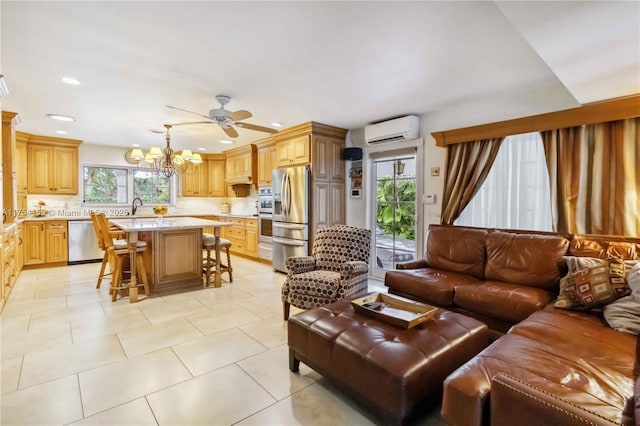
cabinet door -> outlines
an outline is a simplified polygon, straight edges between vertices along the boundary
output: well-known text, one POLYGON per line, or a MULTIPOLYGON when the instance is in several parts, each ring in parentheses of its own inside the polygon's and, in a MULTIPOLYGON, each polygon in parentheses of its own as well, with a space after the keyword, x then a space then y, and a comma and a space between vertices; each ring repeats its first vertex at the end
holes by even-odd
POLYGON ((258 253, 258 227, 257 220, 253 219, 247 219, 245 227, 245 254, 253 257, 257 257, 258 253))
POLYGON ((46 223, 46 263, 57 262, 66 262, 68 258, 67 235, 67 229, 66 222, 54 222, 50 222, 46 223))
POLYGON ((57 194, 78 194, 78 163, 77 148, 61 147, 53 147, 53 159, 54 163, 51 166, 53 177, 54 192, 57 194))
POLYGON ((17 269, 19 273, 22 269, 24 264, 24 234, 23 225, 19 225, 17 233, 16 245, 17 269))
POLYGON ((226 196, 225 173, 225 161, 221 159, 222 160, 208 160, 208 177, 209 197, 222 197, 226 196))
POLYGON ((208 196, 208 182, 209 178, 208 173, 208 165, 206 161, 197 166, 192 172, 182 175, 182 196, 197 196, 204 197, 208 196))
POLYGON ((265 147, 258 150, 257 154, 258 168, 258 186, 269 186, 271 183, 270 157, 269 159, 270 154, 269 147, 265 147))
POLYGON ((28 193, 33 194, 43 194, 52 193, 54 189, 52 180, 53 172, 51 169, 52 159, 52 150, 50 146, 36 145, 28 145, 27 154, 29 167, 28 170, 28 180, 27 178, 28 193))
POLYGON ((23 225, 24 229, 23 229, 25 240, 25 244, 23 249, 24 261, 24 265, 31 265, 45 263, 45 226, 44 222, 24 222, 23 225))
POLYGON ((16 175, 17 191, 26 193, 27 189, 27 144, 24 142, 16 142, 16 149, 15 153, 16 157, 15 166, 16 175))
POLYGON ((291 162, 295 164, 304 164, 310 162, 310 136, 302 136, 291 140, 289 149, 291 162))

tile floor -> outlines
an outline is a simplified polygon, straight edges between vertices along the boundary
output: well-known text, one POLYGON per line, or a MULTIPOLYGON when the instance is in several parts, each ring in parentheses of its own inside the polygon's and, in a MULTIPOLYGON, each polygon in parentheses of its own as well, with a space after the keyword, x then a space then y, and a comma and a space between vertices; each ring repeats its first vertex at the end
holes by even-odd
MULTIPOLYGON (((222 287, 147 298, 131 305, 124 297, 112 303, 108 294, 108 281, 97 291, 94 286, 100 264, 91 264, 23 271, 0 318, 1 388, 0 425, 359 425, 382 424, 381 420, 302 363, 299 375, 289 372, 286 339, 286 325, 281 316, 280 288, 285 275, 272 272, 271 266, 235 257, 234 262, 234 284, 224 282, 222 287)), ((436 403, 429 413, 416 420, 417 425, 444 425, 438 414, 439 408, 436 403)), ((370 281, 370 288, 382 289, 380 282, 370 281)))

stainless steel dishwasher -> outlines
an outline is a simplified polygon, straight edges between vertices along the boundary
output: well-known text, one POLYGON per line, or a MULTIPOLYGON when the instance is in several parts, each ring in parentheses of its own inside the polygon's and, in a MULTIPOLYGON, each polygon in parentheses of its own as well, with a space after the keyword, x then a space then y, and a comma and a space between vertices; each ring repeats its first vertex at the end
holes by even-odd
POLYGON ((101 261, 104 255, 102 250, 98 246, 98 241, 91 220, 68 220, 68 264, 81 263, 86 263, 96 261, 101 261))

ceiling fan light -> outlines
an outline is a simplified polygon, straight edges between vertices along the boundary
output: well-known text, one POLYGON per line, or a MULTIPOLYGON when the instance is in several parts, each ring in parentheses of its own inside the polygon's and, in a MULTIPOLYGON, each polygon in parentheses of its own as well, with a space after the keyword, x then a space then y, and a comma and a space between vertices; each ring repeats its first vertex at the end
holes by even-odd
POLYGON ((155 159, 158 158, 162 157, 162 152, 159 147, 152 147, 148 155, 155 159))

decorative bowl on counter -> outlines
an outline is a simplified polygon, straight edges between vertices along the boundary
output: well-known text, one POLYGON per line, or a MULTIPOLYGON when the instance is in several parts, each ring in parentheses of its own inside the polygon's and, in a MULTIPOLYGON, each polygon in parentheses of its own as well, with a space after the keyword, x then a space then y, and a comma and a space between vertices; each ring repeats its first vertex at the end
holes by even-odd
POLYGON ((163 216, 167 214, 168 210, 168 207, 164 205, 157 205, 153 207, 153 213, 157 215, 158 221, 161 224, 163 220, 163 216))

